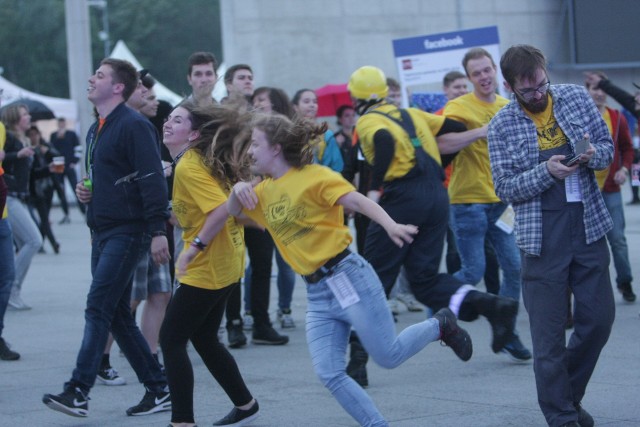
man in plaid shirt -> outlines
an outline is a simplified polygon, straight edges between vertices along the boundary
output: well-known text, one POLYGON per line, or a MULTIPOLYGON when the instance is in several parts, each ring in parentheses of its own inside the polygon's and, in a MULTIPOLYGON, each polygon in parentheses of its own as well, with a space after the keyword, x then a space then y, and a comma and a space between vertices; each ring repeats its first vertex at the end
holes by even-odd
POLYGON ((580 405, 588 382, 610 333, 615 313, 613 294, 609 274, 609 254, 605 235, 613 226, 594 177, 594 171, 606 168, 612 162, 613 144, 606 125, 586 90, 578 85, 551 85, 547 74, 545 57, 537 48, 526 45, 517 45, 508 49, 502 57, 500 64, 506 87, 513 93, 512 100, 490 122, 488 131, 489 151, 496 194, 505 202, 512 204, 515 211, 515 232, 522 259, 522 288, 524 304, 529 314, 534 358, 534 366, 539 404, 549 426, 594 426, 594 420, 580 405), (566 346, 564 328, 568 310, 566 298, 569 287, 575 297, 574 332, 566 346), (577 162, 571 165, 566 160, 579 154, 577 162), (586 138, 585 151, 580 154, 581 141, 586 138))

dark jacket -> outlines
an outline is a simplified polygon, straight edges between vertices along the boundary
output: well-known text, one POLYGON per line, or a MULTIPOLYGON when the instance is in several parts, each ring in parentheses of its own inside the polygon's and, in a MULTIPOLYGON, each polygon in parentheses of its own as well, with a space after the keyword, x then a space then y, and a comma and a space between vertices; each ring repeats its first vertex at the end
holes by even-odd
POLYGON ((5 158, 3 162, 3 167, 5 171, 5 181, 8 187, 9 195, 22 197, 28 195, 29 191, 29 186, 31 167, 33 160, 32 156, 28 157, 18 158, 17 154, 24 146, 12 132, 7 132, 7 138, 4 149, 5 153, 5 158))
POLYGON ((60 155, 65 157, 65 166, 68 167, 72 163, 76 164, 80 160, 77 154, 76 147, 80 146, 79 140, 75 132, 66 129, 63 139, 58 137, 58 132, 52 132, 50 139, 50 143, 56 148, 60 155))
POLYGON ((167 187, 162 169, 155 129, 147 119, 122 103, 115 108, 107 117, 102 129, 98 132, 98 122, 94 123, 88 132, 87 141, 86 163, 92 183, 92 199, 88 205, 87 222, 92 231, 101 233, 144 232, 151 234, 166 231, 165 222, 168 218, 167 187), (121 180, 135 173, 130 179, 121 180))

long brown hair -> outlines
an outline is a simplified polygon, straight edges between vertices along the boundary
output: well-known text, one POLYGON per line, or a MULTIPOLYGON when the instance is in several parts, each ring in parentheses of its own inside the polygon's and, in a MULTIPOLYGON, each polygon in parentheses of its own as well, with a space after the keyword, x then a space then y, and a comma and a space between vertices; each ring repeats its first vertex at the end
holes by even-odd
POLYGON ((230 186, 239 181, 250 179, 249 165, 246 153, 249 147, 251 139, 250 120, 250 114, 240 105, 222 105, 198 106, 190 99, 178 105, 189 112, 192 130, 199 130, 199 136, 192 142, 192 146, 200 155, 205 165, 209 168, 211 175, 219 181, 230 186))
POLYGON ((279 144, 282 148, 283 155, 288 164, 297 168, 313 163, 314 159, 314 146, 317 142, 317 137, 323 135, 327 129, 327 123, 318 124, 306 118, 297 117, 292 120, 281 114, 269 114, 255 113, 252 123, 252 128, 257 128, 264 132, 270 145, 279 144))

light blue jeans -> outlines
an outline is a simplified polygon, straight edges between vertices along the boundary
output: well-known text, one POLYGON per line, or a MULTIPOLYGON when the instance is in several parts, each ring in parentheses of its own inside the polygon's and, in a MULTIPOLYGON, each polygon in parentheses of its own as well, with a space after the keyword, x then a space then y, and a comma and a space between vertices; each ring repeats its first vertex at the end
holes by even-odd
POLYGON ((12 229, 14 240, 18 249, 15 258, 15 278, 14 287, 21 291, 22 284, 26 276, 33 258, 42 246, 43 240, 38 227, 31 216, 26 204, 17 198, 10 196, 7 197, 8 219, 12 229))
POLYGON ((440 332, 438 320, 429 319, 408 327, 397 336, 391 313, 388 308, 383 286, 371 266, 359 255, 354 253, 348 256, 334 268, 332 274, 345 273, 359 297, 359 301, 343 310, 328 285, 326 277, 316 284, 307 284, 308 300, 306 322, 307 341, 315 372, 323 384, 350 415, 363 426, 387 426, 387 423, 369 396, 352 378, 347 375, 345 358, 349 335, 352 327, 356 330, 363 345, 373 360, 384 368, 390 369, 398 366, 418 352, 431 342, 439 339, 440 332))
POLYGON ((456 242, 461 261, 461 269, 452 275, 466 284, 476 285, 483 278, 486 264, 484 248, 486 235, 488 237, 495 251, 500 267, 503 272, 499 295, 512 298, 519 302, 521 291, 521 261, 514 234, 507 234, 494 224, 507 207, 504 203, 492 203, 478 204, 450 204, 450 225, 456 236, 456 242))
POLYGON ((617 277, 616 282, 618 285, 632 282, 632 276, 629 258, 627 241, 625 235, 625 219, 621 193, 619 192, 602 192, 603 199, 613 221, 613 227, 606 235, 610 246, 617 277))

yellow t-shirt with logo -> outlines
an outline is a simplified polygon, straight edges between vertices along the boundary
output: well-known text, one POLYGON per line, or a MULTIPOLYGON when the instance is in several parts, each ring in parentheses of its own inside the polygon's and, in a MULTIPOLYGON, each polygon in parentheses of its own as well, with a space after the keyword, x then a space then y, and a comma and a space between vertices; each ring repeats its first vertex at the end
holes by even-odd
MULTIPOLYGON (((600 170, 594 170, 595 175, 598 185, 599 189, 602 190, 604 186, 605 182, 610 170, 610 164, 606 169, 600 170)), ((609 130, 610 134, 614 135, 613 134, 613 126, 611 118, 609 111, 605 108, 604 112, 602 116, 609 130)))
MULTIPOLYGON (((208 214, 226 202, 230 191, 211 175, 198 153, 190 149, 182 157, 176 167, 173 188, 172 208, 182 229, 186 249, 201 230, 208 214)), ((205 250, 197 255, 188 267, 185 275, 179 281, 195 287, 207 289, 220 289, 238 282, 243 275, 245 255, 244 228, 236 222, 236 218, 229 216, 224 226, 207 246, 205 250)))
MULTIPOLYGON (((6 144, 6 130, 4 124, 0 122, 0 150, 4 150, 5 142, 6 144)), ((1 212, 0 218, 4 219, 7 218, 8 214, 8 210, 6 204, 5 206, 2 213, 1 212)), ((4 175, 4 171, 2 167, 2 163, 0 160, 0 175, 4 175)))
POLYGON ((278 179, 266 178, 254 188, 259 200, 255 209, 251 210, 243 209, 245 214, 268 230, 281 254, 294 271, 303 275, 311 274, 350 245, 352 238, 348 228, 344 224, 343 207, 336 204, 340 197, 356 189, 338 173, 324 166, 312 164, 298 169, 294 167, 278 179))
POLYGON ((539 113, 534 114, 525 109, 525 113, 532 119, 536 127, 536 132, 538 136, 538 147, 540 151, 544 151, 561 147, 567 143, 567 139, 564 133, 558 124, 553 112, 553 99, 548 95, 548 104, 545 110, 539 113))
MULTIPOLYGON (((396 144, 393 158, 383 180, 386 182, 403 177, 415 166, 415 150, 406 131, 394 121, 383 115, 369 112, 358 119, 356 129, 364 156, 369 164, 375 164, 374 146, 373 137, 378 130, 384 129, 390 132, 396 144)), ((441 162, 440 155, 434 135, 438 133, 443 126, 445 118, 424 112, 414 108, 408 108, 407 110, 414 124, 416 134, 420 141, 425 152, 439 163, 441 162)), ((398 108, 390 104, 384 104, 374 110, 389 115, 398 120, 402 120, 398 108)))
MULTIPOLYGON (((501 201, 495 194, 490 165, 487 138, 480 138, 460 151, 452 163, 453 169, 448 189, 451 204, 478 203, 495 203, 501 201)), ((479 128, 488 124, 498 111, 509 102, 506 98, 496 95, 496 100, 490 104, 477 98, 475 94, 471 92, 448 102, 444 107, 443 116, 464 123, 468 130, 479 128)))

